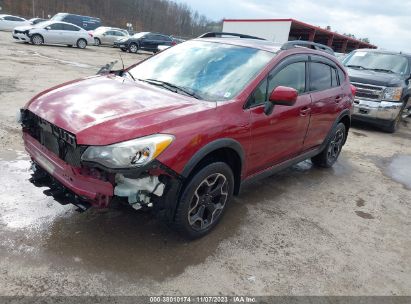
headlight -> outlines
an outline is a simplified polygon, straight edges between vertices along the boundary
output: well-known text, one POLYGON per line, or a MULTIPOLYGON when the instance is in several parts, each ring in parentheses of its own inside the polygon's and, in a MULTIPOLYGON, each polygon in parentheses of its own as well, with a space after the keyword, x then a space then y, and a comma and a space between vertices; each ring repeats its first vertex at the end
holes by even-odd
POLYGON ((157 134, 111 145, 107 146, 91 146, 86 149, 81 158, 84 161, 86 161, 98 163, 106 167, 116 169, 123 169, 140 167, 148 163, 162 153, 171 143, 174 139, 173 135, 157 134))
POLYGON ((400 101, 402 96, 402 87, 388 87, 384 90, 383 95, 383 100, 392 101, 400 101))

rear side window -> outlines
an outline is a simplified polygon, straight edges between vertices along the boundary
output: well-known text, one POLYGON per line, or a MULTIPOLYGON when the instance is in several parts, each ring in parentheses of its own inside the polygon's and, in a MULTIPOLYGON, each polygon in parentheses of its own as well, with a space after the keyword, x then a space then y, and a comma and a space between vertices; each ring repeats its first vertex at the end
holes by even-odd
POLYGON ((304 93, 306 86, 306 67, 305 62, 297 62, 289 65, 285 67, 276 74, 270 79, 269 84, 268 92, 270 92, 279 86, 284 86, 293 88, 297 90, 299 94, 304 93))
POLYGON ((79 28, 72 25, 67 24, 63 24, 63 29, 67 31, 77 31, 81 30, 79 28))
POLYGON ((64 28, 62 23, 57 23, 53 24, 49 25, 49 26, 51 30, 63 30, 64 28))
POLYGON ((329 65, 324 64, 316 62, 311 62, 310 65, 310 90, 313 91, 317 91, 324 90, 328 89, 332 87, 332 82, 331 69, 329 65))

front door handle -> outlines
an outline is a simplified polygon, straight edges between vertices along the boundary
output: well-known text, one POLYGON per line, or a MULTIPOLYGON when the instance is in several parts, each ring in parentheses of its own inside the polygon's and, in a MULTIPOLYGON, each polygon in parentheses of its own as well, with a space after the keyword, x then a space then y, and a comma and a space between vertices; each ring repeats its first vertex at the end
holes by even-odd
POLYGON ((300 115, 302 116, 306 116, 311 110, 311 108, 309 107, 304 107, 300 109, 300 115))

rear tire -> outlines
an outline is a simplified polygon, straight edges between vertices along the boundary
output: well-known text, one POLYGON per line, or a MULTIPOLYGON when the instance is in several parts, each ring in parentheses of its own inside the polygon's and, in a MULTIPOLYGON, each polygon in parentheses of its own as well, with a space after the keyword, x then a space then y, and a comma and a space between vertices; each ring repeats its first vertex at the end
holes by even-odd
POLYGON ((125 48, 121 48, 121 51, 126 52, 128 50, 125 48))
POLYGON ((132 53, 137 53, 139 48, 138 49, 138 45, 135 43, 131 43, 128 47, 129 52, 132 53))
POLYGON ((216 162, 205 166, 195 174, 184 188, 175 215, 174 227, 180 234, 189 239, 196 239, 204 236, 210 232, 218 223, 221 219, 225 211, 228 204, 232 198, 234 187, 234 177, 231 169, 225 162, 216 162))
POLYGON ((328 141, 326 146, 323 151, 319 154, 313 157, 311 160, 313 164, 319 167, 328 168, 332 167, 337 160, 339 156, 346 138, 346 128, 344 124, 340 122, 333 130, 330 138, 328 141))
POLYGON ((34 34, 31 38, 31 43, 34 45, 38 45, 36 46, 44 44, 44 40, 42 36, 39 34, 34 34))
POLYGON ((78 48, 83 49, 85 49, 87 46, 87 41, 84 39, 82 38, 78 40, 76 44, 78 48))

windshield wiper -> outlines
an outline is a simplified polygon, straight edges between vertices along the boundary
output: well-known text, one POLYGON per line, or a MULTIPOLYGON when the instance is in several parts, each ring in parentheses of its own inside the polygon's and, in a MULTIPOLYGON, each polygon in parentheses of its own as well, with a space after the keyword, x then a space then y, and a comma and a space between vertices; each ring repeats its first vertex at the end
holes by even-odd
POLYGON ((396 73, 395 72, 389 69, 374 68, 373 69, 369 69, 371 70, 379 72, 396 73))
POLYGON ((137 79, 140 81, 146 82, 155 85, 160 86, 173 92, 178 93, 179 91, 189 96, 193 97, 197 99, 201 99, 201 97, 197 94, 191 90, 187 88, 181 87, 168 82, 163 81, 154 79, 137 79))
POLYGON ((359 65, 347 65, 346 67, 359 69, 363 69, 367 70, 368 69, 364 67, 359 65))

